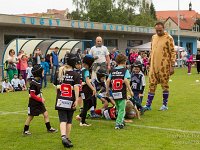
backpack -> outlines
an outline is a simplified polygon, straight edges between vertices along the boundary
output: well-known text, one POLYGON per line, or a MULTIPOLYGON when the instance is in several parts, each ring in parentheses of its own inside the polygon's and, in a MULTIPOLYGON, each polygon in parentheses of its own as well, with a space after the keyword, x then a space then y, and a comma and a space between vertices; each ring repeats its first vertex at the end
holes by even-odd
POLYGON ((4 70, 7 71, 8 71, 8 61, 5 61, 4 66, 4 70))

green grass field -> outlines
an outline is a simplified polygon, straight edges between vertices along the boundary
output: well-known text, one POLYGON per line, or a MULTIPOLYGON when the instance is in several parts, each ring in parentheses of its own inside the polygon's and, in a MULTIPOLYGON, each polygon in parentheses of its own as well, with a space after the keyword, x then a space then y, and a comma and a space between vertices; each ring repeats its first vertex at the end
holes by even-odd
MULTIPOLYGON (((109 150, 113 149, 124 150, 199 150, 200 148, 200 100, 200 82, 196 84, 195 80, 200 80, 200 75, 196 74, 196 70, 194 68, 192 75, 188 76, 185 69, 176 69, 175 75, 172 76, 172 82, 170 82, 170 89, 169 110, 164 112, 157 111, 162 104, 162 91, 159 85, 152 106, 152 111, 145 112, 144 116, 142 116, 141 120, 134 119, 133 123, 129 123, 123 130, 114 130, 115 125, 114 121, 98 120, 89 120, 87 121, 93 125, 90 127, 80 127, 78 122, 74 119, 73 122, 73 126, 71 134, 71 139, 74 145, 74 149, 88 150, 92 149, 99 150, 109 150)), ((42 116, 36 117, 33 120, 30 127, 31 136, 22 136, 22 133, 25 120, 27 116, 28 92, 18 92, 14 93, 10 93, 0 94, 0 150, 61 150, 65 148, 61 145, 60 132, 53 134, 47 133, 42 116)), ((44 96, 46 100, 46 106, 49 113, 51 124, 54 128, 59 128, 59 122, 57 116, 57 112, 54 108, 55 98, 56 94, 53 86, 49 84, 47 88, 43 90, 44 96)), ((145 104, 148 88, 148 84, 146 87, 146 93, 143 102, 145 104)), ((77 110, 74 116, 79 113, 78 112, 77 110)))

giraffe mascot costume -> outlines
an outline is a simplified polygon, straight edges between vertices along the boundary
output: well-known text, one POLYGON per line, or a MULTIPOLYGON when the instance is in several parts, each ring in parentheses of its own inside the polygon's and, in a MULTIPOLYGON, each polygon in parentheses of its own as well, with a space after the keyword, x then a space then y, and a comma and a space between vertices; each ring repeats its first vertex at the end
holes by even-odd
POLYGON ((176 58, 176 54, 174 46, 174 41, 172 37, 166 32, 164 32, 164 26, 165 25, 161 24, 163 28, 163 33, 159 35, 158 32, 160 31, 156 29, 157 34, 153 35, 152 40, 150 57, 150 61, 149 82, 149 89, 148 98, 146 104, 144 107, 145 110, 151 110, 151 104, 153 100, 157 86, 157 84, 161 84, 161 86, 163 90, 163 106, 159 109, 162 110, 168 110, 167 106, 169 94, 169 87, 168 83, 169 81, 170 75, 172 75, 174 71, 173 67, 174 67, 175 62, 176 58))

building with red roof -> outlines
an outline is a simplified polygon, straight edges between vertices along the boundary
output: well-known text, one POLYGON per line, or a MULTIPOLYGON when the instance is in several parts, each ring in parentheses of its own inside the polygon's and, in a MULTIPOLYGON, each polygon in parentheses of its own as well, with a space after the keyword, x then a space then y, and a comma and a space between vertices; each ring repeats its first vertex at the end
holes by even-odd
MULTIPOLYGON (((179 11, 180 19, 180 32, 187 31, 191 31, 194 33, 200 33, 200 14, 194 10, 192 10, 192 3, 190 2, 188 10, 181 10, 179 11)), ((178 31, 178 10, 168 10, 164 11, 156 11, 156 16, 158 21, 160 21, 164 22, 165 26, 166 29, 170 30, 177 29, 178 31)), ((186 38, 185 36, 181 36, 180 39, 180 46, 184 47, 188 50, 192 50, 192 52, 196 51, 196 43, 194 44, 190 38, 186 38)), ((174 40, 175 40, 175 44, 178 45, 178 37, 175 37, 174 40)))
MULTIPOLYGON (((200 20, 200 14, 197 12, 193 10, 180 10, 180 29, 183 30, 192 30, 200 32, 199 31, 199 23, 198 25, 197 20, 200 20)), ((160 21, 164 21, 167 28, 178 28, 178 12, 177 10, 174 10, 170 11, 157 11, 156 14, 158 20, 160 21)))

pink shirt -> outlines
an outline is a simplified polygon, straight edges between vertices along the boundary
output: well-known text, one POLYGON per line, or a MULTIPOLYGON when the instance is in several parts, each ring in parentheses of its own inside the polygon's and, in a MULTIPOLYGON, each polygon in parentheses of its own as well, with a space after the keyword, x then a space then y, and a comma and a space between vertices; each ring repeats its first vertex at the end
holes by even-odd
POLYGON ((192 64, 193 60, 193 55, 190 55, 189 60, 188 58, 187 62, 191 62, 192 64))
POLYGON ((24 59, 20 59, 20 70, 26 70, 26 69, 28 66, 28 59, 26 58, 22 58, 24 59))
POLYGON ((145 67, 147 66, 148 62, 148 58, 143 58, 143 63, 145 67))

